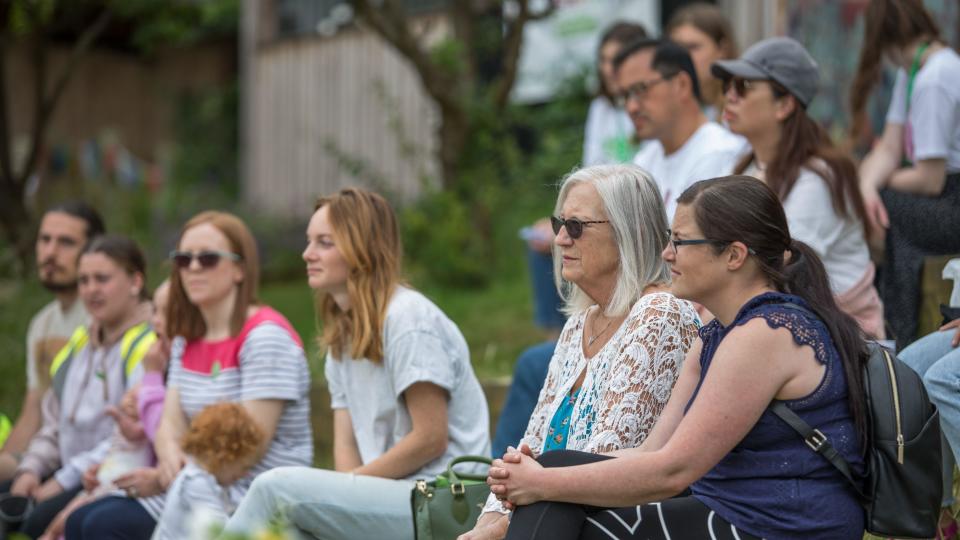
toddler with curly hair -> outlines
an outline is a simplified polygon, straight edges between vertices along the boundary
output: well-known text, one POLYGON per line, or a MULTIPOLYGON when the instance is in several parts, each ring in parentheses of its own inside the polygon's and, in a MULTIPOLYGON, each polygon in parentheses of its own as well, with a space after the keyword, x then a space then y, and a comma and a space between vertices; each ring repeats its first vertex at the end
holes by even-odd
POLYGON ((191 515, 199 510, 205 513, 208 519, 225 521, 239 503, 244 493, 233 486, 258 461, 265 438, 263 431, 242 405, 236 402, 220 402, 207 407, 195 416, 182 440, 182 449, 191 459, 168 491, 165 512, 176 511, 184 519, 172 520, 161 520, 153 536, 154 540, 187 538, 190 534, 188 527, 191 522, 191 515))

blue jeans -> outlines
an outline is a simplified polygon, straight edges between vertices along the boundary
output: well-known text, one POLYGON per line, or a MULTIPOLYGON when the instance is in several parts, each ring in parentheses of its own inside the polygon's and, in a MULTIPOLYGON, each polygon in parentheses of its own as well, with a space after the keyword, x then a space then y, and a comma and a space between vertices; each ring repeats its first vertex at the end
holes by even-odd
POLYGON ((491 449, 494 458, 499 458, 503 456, 508 445, 516 445, 523 436, 537 402, 547 374, 548 368, 556 346, 556 341, 547 341, 528 348, 518 357, 511 385, 498 421, 491 449))
POLYGON ((65 527, 65 540, 135 540, 149 538, 154 529, 156 522, 136 500, 117 496, 107 496, 73 510, 67 521, 65 527))
POLYGON ((955 460, 960 458, 957 453, 960 448, 960 348, 954 348, 951 343, 956 330, 951 330, 929 334, 909 346, 899 353, 898 357, 921 375, 930 400, 937 406, 940 416, 941 431, 944 438, 943 459, 943 483, 944 487, 943 506, 949 506, 953 503, 952 486, 953 479, 952 474, 955 460))
POLYGON ((562 301, 558 293, 554 279, 553 260, 551 255, 537 252, 527 247, 528 263, 533 293, 534 313, 534 320, 539 327, 549 330, 553 329, 560 330, 564 325, 567 319, 560 311, 562 301))

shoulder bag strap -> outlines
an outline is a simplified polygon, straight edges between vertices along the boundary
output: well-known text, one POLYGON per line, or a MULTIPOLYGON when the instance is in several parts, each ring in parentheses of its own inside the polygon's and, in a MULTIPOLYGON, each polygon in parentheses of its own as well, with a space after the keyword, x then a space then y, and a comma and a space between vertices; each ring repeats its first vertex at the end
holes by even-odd
POLYGON ((824 434, 819 430, 812 427, 781 401, 775 400, 768 406, 768 410, 775 414, 799 434, 810 449, 822 456, 835 467, 848 482, 862 499, 868 499, 855 480, 847 462, 832 445, 824 434))

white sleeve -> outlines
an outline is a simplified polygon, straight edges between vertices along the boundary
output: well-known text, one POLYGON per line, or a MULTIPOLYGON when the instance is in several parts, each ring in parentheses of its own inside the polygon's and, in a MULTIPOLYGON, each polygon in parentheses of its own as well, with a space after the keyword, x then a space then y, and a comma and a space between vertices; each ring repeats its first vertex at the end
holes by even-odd
POLYGON ((348 408, 348 404, 346 394, 341 381, 340 364, 346 360, 335 360, 329 351, 326 355, 324 371, 328 386, 328 390, 331 398, 331 409, 344 409, 348 408))
POLYGON ((906 120, 906 91, 907 75, 903 69, 898 69, 891 99, 886 118, 886 124, 903 125, 906 120))
POLYGON ((37 372, 36 345, 38 329, 37 330, 39 313, 30 320, 26 337, 26 368, 27 388, 32 390, 39 387, 40 383, 40 378, 37 372))
POLYGON ((928 159, 947 158, 950 151, 951 138, 960 119, 958 115, 958 104, 952 94, 940 85, 928 85, 921 88, 915 88, 914 93, 915 99, 909 113, 913 136, 914 146, 914 161, 928 159))
POLYGON ((820 176, 812 172, 803 170, 793 188, 783 204, 791 237, 808 244, 822 260, 839 233, 843 230, 843 218, 835 211, 828 185, 820 176))
POLYGON ((601 104, 597 101, 604 98, 601 97, 597 97, 591 102, 586 121, 584 136, 583 153, 581 166, 585 167, 602 162, 603 158, 603 143, 601 135, 602 131, 600 124, 602 121, 600 110, 601 104))

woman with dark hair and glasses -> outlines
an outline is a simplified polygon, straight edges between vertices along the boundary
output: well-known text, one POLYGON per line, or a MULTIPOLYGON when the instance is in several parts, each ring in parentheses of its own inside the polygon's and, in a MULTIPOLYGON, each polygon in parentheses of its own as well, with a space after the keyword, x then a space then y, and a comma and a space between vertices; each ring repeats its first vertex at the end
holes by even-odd
POLYGON ((672 243, 662 251, 673 277, 672 290, 676 296, 702 304, 717 318, 700 329, 700 337, 688 354, 673 392, 658 422, 641 447, 602 455, 568 451, 538 460, 522 452, 509 453, 490 468, 491 492, 516 508, 506 539, 746 539, 769 538, 788 539, 861 540, 865 516, 853 488, 832 464, 810 448, 792 428, 767 408, 777 401, 821 431, 858 476, 863 470, 862 447, 866 431, 861 370, 867 349, 856 322, 837 307, 823 266, 812 248, 790 238, 786 216, 776 192, 750 176, 731 176, 698 182, 682 193, 673 223, 672 243))
POLYGON ((815 94, 819 79, 817 65, 800 43, 788 38, 779 37, 764 40, 750 47, 740 59, 720 61, 713 64, 713 73, 725 82, 726 104, 723 115, 731 131, 746 137, 753 149, 736 164, 733 172, 755 177, 766 183, 779 196, 784 208, 792 238, 802 241, 815 250, 825 267, 838 305, 857 320, 867 335, 879 339, 884 339, 883 306, 874 285, 874 267, 870 260, 864 227, 865 214, 854 163, 834 146, 825 130, 805 112, 815 94))
POLYGON ((309 465, 313 458, 312 434, 309 422, 309 374, 301 339, 286 319, 270 307, 258 304, 259 262, 254 237, 238 217, 224 212, 208 211, 196 215, 185 224, 173 253, 166 321, 168 335, 172 338, 164 409, 155 438, 160 483, 167 493, 145 497, 136 491, 125 493, 129 498, 107 497, 77 510, 67 519, 66 530, 69 539, 142 538, 160 524, 161 538, 184 538, 191 513, 202 508, 223 519, 232 513, 252 481, 260 473, 282 465, 309 465), (222 487, 216 477, 186 458, 181 443, 192 418, 207 406, 220 401, 240 402, 266 436, 255 465, 234 470, 235 483, 222 487), (123 523, 116 519, 118 513, 125 516, 123 523))
MULTIPOLYGON (((683 358, 694 338, 699 319, 692 305, 673 296, 667 289, 669 278, 667 266, 659 257, 669 238, 663 202, 652 178, 636 166, 594 166, 574 172, 563 181, 552 222, 556 236, 554 253, 557 281, 569 318, 557 344, 540 397, 518 447, 546 459, 557 450, 569 449, 592 453, 610 452, 640 446, 657 420, 670 395, 683 358)), ((461 540, 502 539, 508 526, 508 510, 492 496, 474 530, 462 536, 461 540)))

